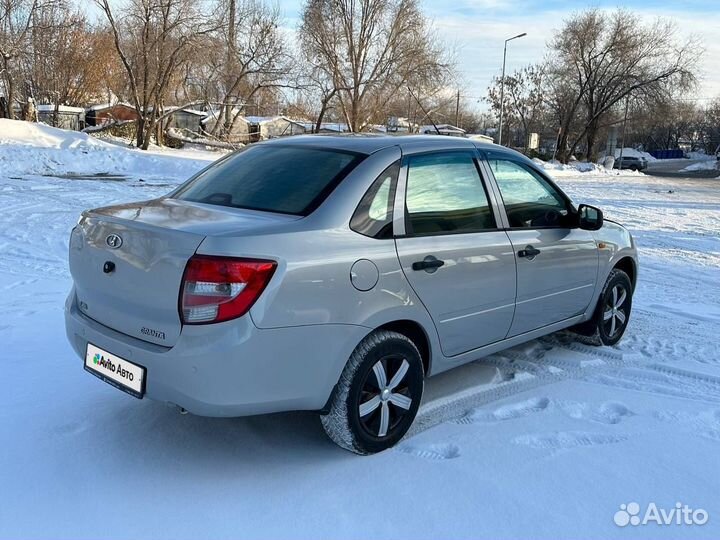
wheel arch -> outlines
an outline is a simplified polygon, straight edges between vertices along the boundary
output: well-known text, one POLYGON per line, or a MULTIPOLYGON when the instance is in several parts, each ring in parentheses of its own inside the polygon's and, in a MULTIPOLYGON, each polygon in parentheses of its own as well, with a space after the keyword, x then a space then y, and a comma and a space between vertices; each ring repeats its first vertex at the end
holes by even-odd
POLYGON ((632 257, 628 256, 624 256, 617 261, 612 268, 621 270, 626 273, 629 277, 634 291, 636 286, 637 274, 637 267, 635 262, 632 257))
MULTIPOLYGON (((433 346, 431 340, 422 324, 416 320, 408 319, 397 319, 383 323, 376 327, 369 330, 355 346, 356 347, 372 333, 381 330, 386 330, 396 332, 403 335, 412 341, 418 349, 420 353, 425 375, 426 376, 431 373, 432 365, 432 356, 433 346)), ((332 389, 324 406, 319 410, 320 414, 327 414, 330 409, 330 405, 337 390, 337 386, 338 379, 332 389)))
POLYGON ((384 323, 372 331, 383 330, 393 331, 403 335, 412 341, 419 350, 423 364, 424 370, 426 377, 430 372, 432 361, 432 351, 429 337, 421 324, 416 321, 408 319, 403 319, 384 323))

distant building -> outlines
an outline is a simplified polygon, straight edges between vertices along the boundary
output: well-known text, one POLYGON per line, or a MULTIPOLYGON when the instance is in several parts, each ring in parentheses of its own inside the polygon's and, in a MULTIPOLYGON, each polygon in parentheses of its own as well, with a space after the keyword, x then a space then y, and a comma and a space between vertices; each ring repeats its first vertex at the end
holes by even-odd
POLYGON ((411 122, 408 118, 402 117, 389 117, 387 121, 386 130, 387 133, 413 133, 418 131, 418 125, 411 122))
POLYGON ((466 136, 466 132, 464 129, 448 124, 436 124, 435 126, 431 125, 425 125, 420 127, 419 133, 424 134, 436 134, 449 136, 464 137, 466 136))
POLYGON ((183 131, 187 131, 198 134, 201 133, 202 122, 208 115, 207 111, 202 111, 191 109, 179 109, 179 108, 169 114, 166 126, 168 128, 175 128, 183 131))
MULTIPOLYGON (((224 139, 231 143, 241 143, 245 144, 250 142, 250 124, 246 118, 240 114, 239 108, 231 110, 231 121, 232 125, 230 134, 224 139)), ((220 135, 224 126, 217 126, 218 121, 223 125, 225 121, 224 115, 219 111, 210 111, 201 121, 202 132, 208 135, 220 135)))
POLYGON ((140 118, 133 105, 125 103, 106 103, 94 105, 85 110, 86 125, 91 126, 100 126, 111 123, 130 121, 136 121, 140 118))
POLYGON ((304 122, 293 120, 283 116, 264 117, 258 116, 247 116, 246 119, 250 126, 250 141, 265 140, 280 137, 307 133, 306 123, 304 122))
MULTIPOLYGON (((322 122, 319 131, 316 133, 334 134, 351 132, 348 126, 346 123, 339 122, 322 122)), ((316 122, 302 122, 302 124, 305 128, 307 133, 315 133, 316 122)))
POLYGON ((78 131, 84 129, 85 125, 85 108, 73 107, 62 105, 57 106, 53 104, 41 104, 36 107, 37 111, 38 121, 42 122, 55 127, 65 129, 78 131))
POLYGON ((490 136, 482 134, 469 134, 468 137, 469 139, 481 142, 492 143, 494 142, 493 138, 490 136))

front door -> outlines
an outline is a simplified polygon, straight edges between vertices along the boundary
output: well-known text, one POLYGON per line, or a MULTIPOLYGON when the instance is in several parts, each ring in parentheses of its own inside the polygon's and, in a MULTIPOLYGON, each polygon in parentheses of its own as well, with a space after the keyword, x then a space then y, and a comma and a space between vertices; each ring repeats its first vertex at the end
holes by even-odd
POLYGON ((569 200, 542 174, 523 162, 488 154, 488 164, 499 188, 509 225, 508 234, 514 250, 517 263, 517 294, 515 314, 509 336, 515 336, 583 313, 592 301, 598 270, 598 253, 595 241, 590 232, 575 227, 573 210, 569 200))
POLYGON ((443 354, 453 356, 505 338, 512 322, 516 289, 515 262, 512 246, 506 233, 498 227, 490 199, 480 175, 475 153, 470 151, 410 155, 403 162, 407 171, 405 197, 405 235, 396 238, 396 249, 405 276, 431 316, 437 329, 443 354))

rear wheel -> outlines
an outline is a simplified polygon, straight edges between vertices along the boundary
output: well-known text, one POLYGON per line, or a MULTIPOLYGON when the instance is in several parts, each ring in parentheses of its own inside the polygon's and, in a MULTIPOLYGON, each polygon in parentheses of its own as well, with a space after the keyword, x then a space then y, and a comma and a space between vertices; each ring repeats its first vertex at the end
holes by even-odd
POLYGON ((370 454, 390 448, 404 436, 415 418, 423 392, 424 372, 420 353, 412 341, 402 334, 389 331, 376 331, 365 338, 354 351, 344 369, 332 398, 329 414, 321 416, 322 425, 329 437, 339 446, 359 454, 370 454))
POLYGON ((632 284, 628 275, 620 269, 613 269, 608 277, 602 291, 592 319, 572 329, 582 336, 582 340, 594 345, 613 345, 620 341, 628 325, 632 304, 632 284))

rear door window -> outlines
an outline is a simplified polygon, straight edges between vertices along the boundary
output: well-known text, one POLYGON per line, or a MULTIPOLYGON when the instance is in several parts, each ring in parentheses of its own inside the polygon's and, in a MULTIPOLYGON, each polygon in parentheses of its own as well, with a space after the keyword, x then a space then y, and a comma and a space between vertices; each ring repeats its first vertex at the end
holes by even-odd
POLYGON ((361 154, 331 149, 321 149, 296 146, 260 145, 250 147, 226 159, 220 161, 200 174, 173 195, 177 199, 216 205, 298 215, 307 215, 317 208, 339 183, 364 158, 361 154))
POLYGON ((460 152, 413 156, 409 158, 406 200, 409 234, 420 235, 476 232, 496 228, 496 222, 490 206, 486 192, 472 154, 460 152))

